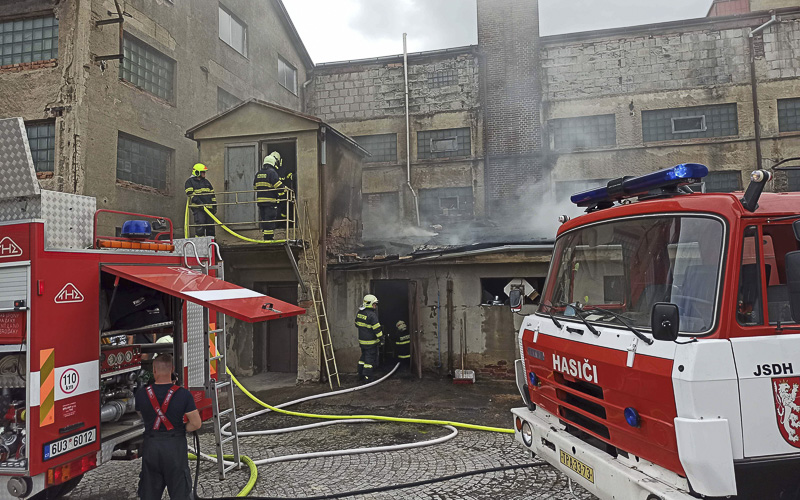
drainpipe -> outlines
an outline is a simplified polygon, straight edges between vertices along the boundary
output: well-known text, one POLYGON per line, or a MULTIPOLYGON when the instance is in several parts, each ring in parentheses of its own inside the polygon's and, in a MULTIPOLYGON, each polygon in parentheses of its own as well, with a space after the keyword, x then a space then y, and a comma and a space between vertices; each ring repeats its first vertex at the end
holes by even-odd
POLYGON ((403 51, 404 71, 405 93, 405 107, 406 129, 406 141, 407 173, 407 185, 414 198, 417 227, 420 226, 419 200, 417 194, 413 188, 411 183, 410 146, 410 127, 409 104, 408 68, 407 57, 407 34, 403 32, 403 51))
POLYGON ((772 14, 771 19, 757 28, 751 29, 748 37, 750 54, 750 73, 752 96, 753 113, 755 137, 756 158, 757 162, 756 169, 762 169, 763 158, 761 146, 761 138, 760 115, 758 103, 757 81, 754 45, 754 37, 773 24, 780 22, 775 14, 772 14))

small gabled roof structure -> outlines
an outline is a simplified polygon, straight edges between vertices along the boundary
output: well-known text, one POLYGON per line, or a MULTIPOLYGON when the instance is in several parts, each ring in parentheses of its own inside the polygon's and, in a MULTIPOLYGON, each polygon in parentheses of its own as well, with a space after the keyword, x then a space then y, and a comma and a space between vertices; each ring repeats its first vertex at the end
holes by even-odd
MULTIPOLYGON (((229 137, 252 135, 252 129, 249 125, 248 116, 238 117, 234 121, 231 117, 235 114, 248 114, 248 108, 253 111, 250 113, 252 119, 257 119, 258 108, 265 108, 277 111, 286 115, 286 119, 282 121, 280 129, 271 129, 269 133, 293 132, 300 130, 311 130, 324 127, 343 141, 348 146, 364 157, 372 155, 351 138, 336 129, 316 116, 303 113, 269 102, 254 98, 241 102, 227 110, 212 117, 187 130, 185 136, 190 139, 195 140, 204 139, 203 130, 216 125, 222 125, 222 127, 214 127, 217 132, 224 128, 224 136, 229 137)), ((214 137, 220 137, 218 133, 214 137)))

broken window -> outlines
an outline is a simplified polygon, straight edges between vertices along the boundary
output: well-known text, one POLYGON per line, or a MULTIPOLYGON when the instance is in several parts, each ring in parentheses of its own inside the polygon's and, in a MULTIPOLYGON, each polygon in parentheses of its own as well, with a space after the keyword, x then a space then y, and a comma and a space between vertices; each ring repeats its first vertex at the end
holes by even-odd
POLYGON ((119 132, 117 151, 117 179, 145 186, 149 186, 165 192, 167 188, 167 173, 172 162, 172 150, 163 146, 119 132))
POLYGON ((644 142, 651 142, 729 136, 738 136, 738 122, 737 105, 733 103, 716 105, 642 111, 642 132, 644 142))
POLYGON ((0 66, 58 59, 58 36, 59 32, 58 21, 54 16, 50 16, 22 19, 0 22, 0 66))
POLYGON ((578 149, 593 148, 616 145, 616 139, 615 116, 612 114, 602 115, 553 119, 549 121, 551 149, 558 151, 570 151, 578 149))
POLYGON ((167 101, 173 101, 174 95, 175 61, 143 42, 126 33, 123 40, 123 48, 124 58, 120 68, 120 78, 129 82, 139 88, 167 101))
POLYGON ((470 220, 473 216, 473 209, 474 199, 473 192, 471 187, 453 188, 421 189, 419 202, 420 210, 420 216, 428 223, 432 223, 459 220, 470 220))
POLYGON ((241 99, 219 87, 218 86, 217 112, 220 113, 226 111, 241 102, 241 99))
POLYGON ((470 128, 420 131, 417 134, 418 159, 450 158, 453 157, 467 157, 471 155, 471 132, 470 128))
POLYGON ((779 126, 779 132, 787 132, 800 131, 800 98, 792 98, 788 99, 778 99, 777 103, 779 126))
POLYGON ((36 172, 54 172, 55 136, 55 121, 48 121, 46 122, 25 123, 31 153, 35 167, 36 172))
POLYGON ((296 95, 297 93, 297 69, 282 58, 278 57, 278 78, 281 85, 296 95))
POLYGON ((372 155, 364 159, 365 163, 388 162, 397 162, 397 134, 391 134, 385 134, 362 136, 352 137, 357 143, 372 155))
POLYGON ((428 75, 428 80, 430 87, 437 88, 454 85, 458 84, 458 71, 455 69, 449 69, 447 70, 443 70, 437 71, 428 75))
POLYGON ((246 37, 247 29, 246 25, 223 6, 219 4, 219 38, 242 55, 247 56, 246 43, 246 37))
POLYGON ((519 288, 523 291, 523 304, 538 304, 539 300, 539 295, 544 285, 544 277, 537 277, 515 278, 507 277, 509 278, 480 278, 480 282, 482 293, 481 305, 509 305, 506 289, 519 288))

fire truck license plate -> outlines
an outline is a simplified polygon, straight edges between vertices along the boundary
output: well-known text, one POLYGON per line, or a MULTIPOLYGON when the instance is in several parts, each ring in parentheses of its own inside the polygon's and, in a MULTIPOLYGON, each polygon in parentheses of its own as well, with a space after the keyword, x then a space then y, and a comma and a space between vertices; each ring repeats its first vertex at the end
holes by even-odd
POLYGON ((560 449, 560 462, 564 465, 572 470, 592 483, 594 483, 594 470, 582 462, 560 449))
POLYGON ((97 438, 96 433, 96 428, 93 428, 79 433, 44 445, 44 456, 43 460, 45 461, 95 442, 97 438))

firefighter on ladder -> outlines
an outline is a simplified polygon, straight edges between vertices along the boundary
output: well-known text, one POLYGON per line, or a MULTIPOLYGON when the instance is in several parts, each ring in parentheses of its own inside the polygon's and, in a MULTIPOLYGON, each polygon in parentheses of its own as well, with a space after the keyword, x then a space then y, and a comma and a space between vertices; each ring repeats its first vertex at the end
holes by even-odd
POLYGON ((205 212, 204 207, 207 206, 211 212, 215 214, 217 210, 216 198, 213 186, 205 177, 208 169, 205 165, 201 163, 194 164, 192 175, 185 183, 185 192, 189 200, 189 205, 196 205, 191 207, 194 222, 197 226, 195 229, 195 236, 215 236, 215 229, 214 222, 209 215, 205 212))
POLYGON ((364 297, 363 302, 356 316, 355 322, 358 332, 359 343, 361 350, 361 357, 358 363, 358 379, 368 382, 373 378, 373 372, 378 360, 378 356, 379 344, 384 344, 384 338, 377 312, 378 300, 376 296, 369 294, 364 297))
POLYGON ((279 198, 283 195, 277 190, 284 185, 279 177, 277 164, 274 156, 269 155, 264 158, 261 169, 256 174, 253 185, 256 192, 259 215, 259 219, 264 241, 273 241, 279 213, 279 198))
POLYGON ((410 366, 410 347, 411 337, 406 324, 403 320, 400 320, 395 324, 397 331, 395 338, 395 353, 400 366, 400 371, 407 373, 410 366))
POLYGON ((166 487, 171 500, 190 500, 192 496, 191 476, 188 461, 188 450, 186 433, 195 431, 203 425, 191 392, 174 384, 172 377, 174 369, 172 355, 162 353, 153 360, 154 383, 139 390, 135 397, 135 408, 142 416, 145 428, 142 446, 142 467, 138 489, 138 497, 143 500, 160 500, 166 487), (184 425, 184 415, 188 422, 184 425))

